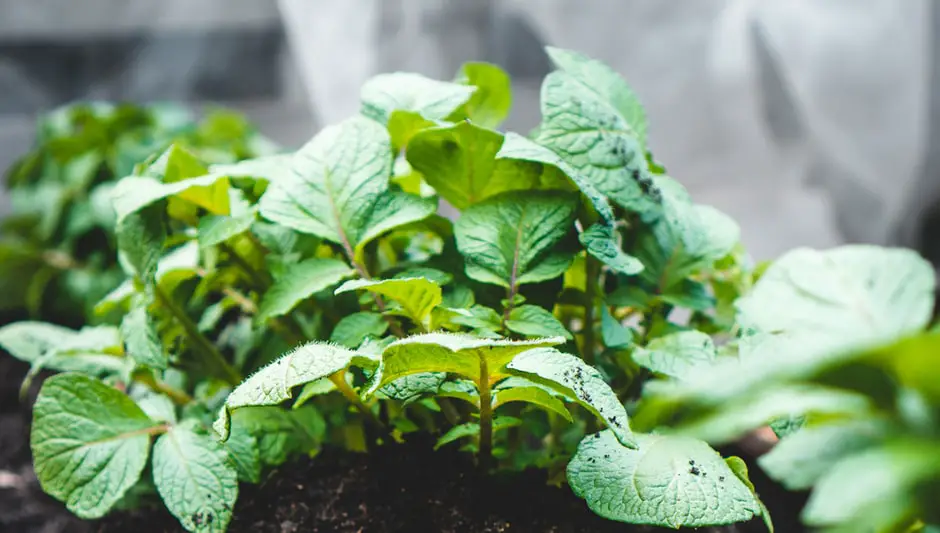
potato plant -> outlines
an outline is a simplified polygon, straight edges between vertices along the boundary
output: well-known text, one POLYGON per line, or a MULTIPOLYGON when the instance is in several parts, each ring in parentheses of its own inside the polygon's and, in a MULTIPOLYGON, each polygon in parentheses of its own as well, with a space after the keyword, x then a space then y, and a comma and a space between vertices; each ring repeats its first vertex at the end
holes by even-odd
MULTIPOLYGON (((923 451, 933 445, 936 371, 925 362, 932 335, 890 344, 925 327, 932 305, 933 273, 912 253, 864 246, 788 255, 764 271, 749 265, 735 222, 712 207, 697 204, 647 149, 645 112, 625 82, 604 64, 565 49, 548 49, 557 69, 545 79, 541 93, 542 124, 529 136, 496 130, 511 104, 508 76, 492 64, 467 63, 450 83, 405 73, 380 74, 361 88, 362 113, 323 130, 297 151, 219 164, 179 143, 141 161, 112 191, 118 262, 127 279, 94 306, 101 323, 76 330, 45 323, 19 322, 0 329, 0 346, 36 366, 63 372, 45 381, 36 403, 31 442, 38 477, 44 489, 84 519, 160 500, 189 532, 224 532, 236 505, 239 482, 257 483, 273 467, 331 444, 357 452, 394 444, 419 431, 438 435, 438 446, 459 446, 476 457, 481 470, 542 467, 553 482, 566 481, 594 512, 612 520, 677 528, 727 524, 759 517, 773 527, 739 457, 722 457, 711 447, 771 422, 787 438, 762 464, 795 488, 816 484, 844 491, 852 465, 828 471, 828 459, 859 453, 889 453, 884 440, 833 448, 819 439, 845 439, 833 425, 891 422, 909 428, 901 444, 923 451), (887 369, 906 378, 895 403, 882 394, 887 369), (787 439, 805 439, 828 455, 809 457, 787 439), (450 219, 438 213, 443 203, 458 210, 450 219), (884 417, 867 416, 884 400, 884 417)), ((906 525, 933 518, 910 492, 936 480, 935 454, 897 466, 908 478, 889 476, 906 525)), ((857 510, 880 512, 861 492, 852 505, 822 516, 808 508, 807 521, 851 527, 857 510)), ((881 455, 872 464, 895 465, 881 455)))

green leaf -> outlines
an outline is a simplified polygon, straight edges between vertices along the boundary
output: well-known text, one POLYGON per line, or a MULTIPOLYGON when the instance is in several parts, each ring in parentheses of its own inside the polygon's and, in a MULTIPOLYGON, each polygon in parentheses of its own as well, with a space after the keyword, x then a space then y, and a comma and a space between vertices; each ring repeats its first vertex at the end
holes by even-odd
POLYGON ((849 245, 823 252, 800 248, 786 254, 769 267, 750 293, 738 300, 739 321, 742 327, 764 332, 788 333, 811 339, 820 348, 845 350, 888 342, 922 329, 928 324, 934 305, 935 274, 933 266, 913 251, 865 245, 849 245))
POLYGON ((557 318, 549 310, 533 305, 524 305, 511 309, 509 318, 506 322, 506 327, 510 330, 528 337, 546 337, 559 336, 569 339, 573 338, 571 334, 557 318))
POLYGON ((609 348, 622 348, 630 346, 633 342, 633 335, 631 329, 623 325, 612 316, 607 306, 602 306, 601 315, 601 328, 603 344, 609 348))
POLYGON ((344 279, 353 276, 355 271, 342 260, 327 258, 312 258, 289 266, 287 270, 265 293, 259 307, 258 320, 262 321, 288 313, 297 305, 308 298, 337 284, 344 279))
POLYGON ((660 194, 652 180, 642 142, 627 120, 604 94, 596 89, 594 82, 580 77, 578 72, 554 71, 546 77, 542 86, 541 108, 543 119, 537 141, 553 151, 580 173, 598 190, 626 209, 640 213, 658 210, 660 194))
POLYGON ((408 337, 395 341, 386 348, 382 356, 382 362, 367 393, 371 394, 385 385, 405 376, 428 372, 448 372, 476 381, 480 380, 481 368, 484 364, 491 379, 507 375, 506 365, 521 353, 534 348, 562 344, 564 339, 559 337, 521 341, 482 339, 463 334, 431 333, 408 337))
POLYGON ((446 373, 438 372, 428 372, 405 376, 389 383, 377 391, 385 397, 405 402, 406 404, 414 401, 425 395, 436 394, 440 387, 447 377, 446 373))
POLYGON ((578 403, 604 421, 623 445, 631 448, 636 447, 636 440, 629 426, 629 420, 626 411, 617 396, 610 388, 596 369, 577 357, 549 348, 530 349, 513 359, 506 367, 508 373, 524 377, 530 380, 558 391, 568 398, 578 403))
POLYGON ((122 319, 120 328, 122 337, 124 341, 126 353, 140 365, 156 369, 163 370, 167 368, 168 360, 155 325, 148 312, 146 299, 140 299, 122 319))
POLYGON ((380 314, 372 312, 357 312, 344 317, 336 324, 330 337, 330 341, 350 349, 354 349, 360 346, 366 337, 380 338, 387 330, 390 324, 380 314))
POLYGON ((467 275, 478 281, 512 288, 522 284, 544 281, 562 275, 571 262, 573 254, 560 249, 558 245, 571 229, 577 205, 569 194, 551 191, 506 192, 481 202, 465 210, 455 225, 455 233, 458 249, 465 258, 467 275))
POLYGON ((255 209, 251 209, 241 215, 233 216, 215 215, 202 217, 199 221, 198 232, 198 240, 200 248, 205 249, 224 242, 233 237, 248 231, 252 224, 256 219, 256 213, 255 209))
POLYGON ((153 452, 153 476, 156 487, 168 509, 189 532, 201 532, 224 533, 230 520, 238 492, 237 472, 219 443, 207 435, 200 435, 185 427, 175 426, 157 439, 153 452))
POLYGON ((870 399, 857 393, 814 385, 795 384, 762 390, 753 397, 740 399, 735 405, 727 407, 714 414, 704 416, 700 419, 677 429, 683 434, 699 438, 714 444, 724 444, 744 435, 749 431, 762 426, 779 417, 814 413, 828 415, 854 415, 867 413, 873 408, 870 399))
POLYGON ((101 518, 137 482, 147 461, 151 435, 160 430, 131 399, 115 389, 86 376, 66 373, 53 376, 45 381, 34 406, 34 418, 30 439, 36 474, 44 491, 66 504, 69 510, 84 519, 101 518))
POLYGON ((498 384, 493 390, 492 405, 494 409, 511 402, 524 402, 534 404, 545 409, 556 413, 569 422, 573 421, 571 414, 562 401, 557 397, 557 392, 547 387, 521 377, 509 377, 498 384))
POLYGON ((387 124, 393 111, 412 111, 429 120, 443 120, 467 102, 476 91, 476 87, 430 79, 420 74, 398 72, 374 76, 363 85, 360 94, 362 105, 362 114, 382 124, 387 124))
POLYGON ((508 116, 512 104, 511 83, 509 75, 499 67, 490 63, 478 62, 469 62, 462 65, 454 82, 477 87, 467 103, 455 113, 468 118, 473 122, 484 127, 495 128, 508 116))
POLYGON ((760 506, 750 489, 738 478, 721 457, 704 442, 684 437, 653 435, 636 435, 638 449, 630 449, 621 445, 609 430, 583 439, 567 468, 567 479, 574 493, 585 500, 594 512, 608 519, 637 524, 648 524, 674 528, 719 525, 745 521, 760 513, 760 506))
POLYGON ((295 154, 289 174, 271 184, 260 200, 260 212, 263 217, 298 231, 315 235, 342 246, 349 259, 353 259, 365 244, 393 228, 423 219, 435 212, 435 200, 390 191, 388 183, 392 168, 392 156, 389 135, 378 123, 362 117, 355 117, 323 130, 295 154))
POLYGON ((407 316, 427 331, 430 327, 431 311, 442 302, 442 291, 438 284, 426 278, 396 278, 385 280, 365 280, 361 279, 348 281, 335 290, 336 294, 358 290, 365 290, 388 298, 400 305, 407 316))
POLYGON ((645 147, 648 127, 645 111, 637 96, 618 73, 600 61, 592 59, 574 51, 551 47, 546 47, 546 51, 555 66, 575 78, 583 85, 596 92, 601 99, 611 104, 623 118, 641 144, 645 147))
POLYGON ((704 333, 697 331, 684 331, 653 339, 647 346, 636 348, 632 355, 634 362, 654 372, 678 379, 682 379, 698 367, 711 364, 717 356, 715 345, 711 337, 704 333))
POLYGON ((258 371, 233 390, 226 400, 213 427, 223 441, 228 437, 230 424, 230 413, 238 408, 250 406, 275 405, 293 397, 293 388, 318 379, 328 377, 347 368, 351 364, 374 366, 375 362, 355 352, 335 346, 318 342, 312 342, 300 346, 258 371))
POLYGON ((147 284, 152 283, 157 270, 167 233, 162 206, 152 206, 129 214, 117 223, 115 230, 119 251, 132 267, 142 283, 147 284))
MULTIPOLYGON (((464 438, 477 436, 480 432, 480 427, 478 422, 467 422, 453 427, 438 439, 434 449, 436 450, 445 445, 464 438)), ((501 430, 522 425, 522 421, 517 418, 506 416, 495 416, 492 422, 493 432, 494 434, 501 430)))
POLYGON ((604 195, 594 187, 588 179, 549 149, 515 133, 510 132, 505 134, 504 141, 496 157, 500 159, 523 161, 545 165, 557 169, 570 180, 571 184, 583 194, 593 208, 606 223, 612 224, 615 219, 612 208, 604 195))
POLYGON ((725 459, 726 464, 744 485, 748 487, 759 505, 761 510, 760 514, 769 533, 774 533, 774 528, 769 511, 765 505, 760 499, 753 484, 749 478, 748 468, 746 462, 740 458, 735 456, 731 456, 725 459))
POLYGON ((20 321, 0 327, 0 346, 14 357, 23 361, 31 363, 39 359, 44 353, 55 348, 65 340, 74 337, 75 331, 58 325, 41 322, 27 321, 20 321))
POLYGON ((112 194, 112 201, 118 222, 147 206, 166 198, 177 197, 204 208, 212 213, 224 215, 229 213, 228 179, 224 175, 210 174, 204 168, 196 176, 174 181, 161 182, 158 178, 147 176, 129 176, 118 181, 112 194))
POLYGON ((260 473, 261 466, 279 466, 297 455, 310 453, 317 448, 326 431, 325 421, 314 406, 296 407, 290 411, 277 407, 263 406, 265 407, 246 407, 232 412, 231 434, 225 442, 227 448, 231 443, 240 448, 240 443, 254 442, 257 456, 257 464, 252 455, 242 455, 247 473, 254 477, 254 472, 260 473))
POLYGON ((589 253, 618 273, 626 275, 635 275, 644 269, 643 265, 640 260, 623 252, 614 237, 614 228, 605 224, 595 224, 580 234, 578 239, 589 253))
POLYGON ((31 367, 27 380, 44 368, 67 372, 78 372, 94 376, 117 375, 126 371, 126 360, 121 355, 121 344, 117 329, 110 326, 86 327, 79 331, 39 322, 24 321, 11 324, 0 328, 0 345, 14 357, 29 363, 31 367))
POLYGON ((884 424, 868 420, 850 420, 813 427, 805 427, 782 439, 767 453, 758 458, 759 466, 773 479, 781 483, 789 490, 805 490, 810 488, 838 461, 850 455, 863 450, 880 441, 888 431, 884 424))

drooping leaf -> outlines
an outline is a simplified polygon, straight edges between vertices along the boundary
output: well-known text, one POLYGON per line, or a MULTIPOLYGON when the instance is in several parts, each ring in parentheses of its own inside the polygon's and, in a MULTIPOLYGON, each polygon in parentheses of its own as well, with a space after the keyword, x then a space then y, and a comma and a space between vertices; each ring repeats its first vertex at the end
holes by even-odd
POLYGON ((507 117, 512 104, 511 81, 507 73, 497 66, 489 63, 479 62, 470 62, 462 64, 454 82, 476 87, 476 91, 472 94, 470 99, 454 114, 468 118, 473 122, 484 127, 495 128, 507 117))
POLYGON ((335 290, 336 294, 358 290, 364 290, 387 297, 401 306, 405 314, 417 324, 428 330, 430 326, 431 311, 442 302, 442 291, 438 284, 426 278, 395 278, 384 280, 354 280, 348 281, 335 290))
POLYGON ((270 185, 260 201, 260 212, 263 217, 298 231, 315 235, 342 246, 350 260, 361 251, 361 247, 388 230, 425 218, 435 210, 434 200, 390 191, 388 181, 393 166, 389 135, 377 122, 361 117, 355 117, 323 130, 294 155, 290 173, 270 185))
POLYGON ((226 400, 213 427, 224 441, 228 436, 230 424, 230 413, 240 407, 270 405, 275 405, 292 398, 293 388, 315 380, 331 376, 335 373, 345 369, 351 364, 374 366, 375 362, 356 352, 321 342, 312 342, 300 346, 258 371, 233 390, 226 400))
MULTIPOLYGON (((183 179, 162 181, 154 176, 129 176, 118 181, 112 194, 113 206, 119 222, 131 214, 160 200, 176 196, 206 209, 215 214, 225 215, 229 213, 228 179, 224 175, 210 174, 203 166, 200 170, 192 169, 192 174, 183 179)), ((171 153, 180 153, 181 149, 172 147, 171 153)))
POLYGON ((753 484, 750 479, 746 462, 738 456, 730 456, 724 460, 731 470, 746 487, 751 491, 761 510, 760 514, 769 533, 774 533, 774 528, 771 516, 767 507, 760 499, 753 484))
POLYGON ((344 317, 336 324, 330 337, 330 341, 350 349, 355 349, 369 336, 380 338, 387 330, 390 324, 380 314, 372 312, 357 312, 344 317))
POLYGON ((477 381, 481 378, 481 366, 486 365, 487 374, 493 379, 507 375, 506 366, 512 359, 521 353, 536 347, 551 346, 563 343, 564 339, 559 337, 524 341, 516 341, 497 339, 483 339, 461 334, 431 333, 403 338, 392 343, 383 352, 381 364, 367 394, 370 394, 389 383, 405 376, 428 372, 446 372, 477 381))
POLYGON ((75 331, 58 325, 41 322, 29 321, 22 321, 0 327, 0 346, 14 357, 26 362, 33 362, 40 358, 43 354, 59 345, 63 340, 71 338, 75 335, 75 331))
POLYGON ((636 435, 638 449, 630 449, 621 445, 609 430, 583 438, 567 469, 567 479, 575 494, 583 498, 594 512, 606 518, 630 523, 655 525, 673 528, 719 525, 747 521, 762 510, 751 490, 736 476, 721 457, 705 443, 691 438, 657 435, 636 435))
POLYGON ((230 520, 238 492, 237 471, 228 460, 227 454, 216 440, 206 435, 198 434, 183 426, 175 426, 157 439, 153 452, 153 477, 156 487, 168 509, 188 531, 195 532, 224 533, 230 520))
POLYGON ((164 350, 154 323, 149 314, 146 300, 142 299, 133 305, 131 309, 123 318, 121 324, 121 333, 125 346, 126 353, 135 360, 137 364, 161 370, 166 369, 168 364, 167 356, 164 350))
POLYGON ((570 399, 580 404, 601 419, 611 429, 618 440, 626 447, 636 447, 636 440, 630 428, 627 413, 617 396, 596 369, 579 358, 551 348, 540 348, 526 351, 509 362, 506 367, 508 373, 520 376, 558 391, 570 399))
POLYGON ((434 80, 418 74, 397 72, 388 74, 382 74, 375 76, 366 82, 361 89, 360 96, 362 103, 362 114, 382 124, 387 124, 393 111, 413 111, 423 118, 431 120, 443 120, 468 101, 478 88, 471 86, 434 80))
POLYGON ((689 372, 694 372, 697 366, 710 364, 717 356, 715 345, 711 337, 704 333, 697 331, 686 331, 668 335, 654 339, 644 347, 638 347, 632 354, 633 360, 638 364, 654 372, 682 380, 689 372))
POLYGON ((573 225, 576 206, 573 197, 565 193, 550 191, 531 192, 508 192, 488 199, 465 210, 455 225, 455 234, 458 248, 465 259, 467 275, 478 281, 510 287, 547 280, 562 275, 572 260, 573 254, 557 247, 573 225))
POLYGON ((560 336, 570 340, 573 336, 558 319, 550 312, 542 307, 527 304, 512 308, 505 326, 510 330, 528 337, 545 337, 560 336))
POLYGON ((44 491, 66 504, 69 510, 84 519, 100 518, 137 482, 147 461, 151 434, 160 429, 130 398, 97 380, 78 374, 59 374, 46 380, 36 401, 30 439, 36 474, 44 491))
POLYGON ((642 271, 644 267, 640 260, 625 253, 618 244, 614 237, 614 229, 606 224, 595 224, 583 232, 579 236, 580 241, 588 252, 616 272, 626 275, 634 275, 642 271))
POLYGON ((116 375, 128 370, 125 359, 121 355, 121 343, 117 329, 109 326, 86 327, 78 331, 40 322, 24 321, 10 324, 0 328, 0 347, 6 350, 14 357, 30 364, 31 369, 27 379, 42 369, 48 369, 66 372, 78 372, 94 376, 116 375))
POLYGON ((342 260, 328 258, 311 258, 288 267, 286 271, 265 293, 260 304, 258 314, 258 320, 262 321, 288 313, 298 304, 308 298, 337 284, 344 279, 353 276, 355 271, 342 260))
MULTIPOLYGON (((440 437, 435 445, 435 450, 445 445, 464 438, 477 436, 480 432, 480 427, 478 422, 467 422, 453 427, 440 437)), ((492 422, 493 432, 494 434, 501 430, 522 425, 522 421, 518 418, 507 416, 495 416, 492 422)))

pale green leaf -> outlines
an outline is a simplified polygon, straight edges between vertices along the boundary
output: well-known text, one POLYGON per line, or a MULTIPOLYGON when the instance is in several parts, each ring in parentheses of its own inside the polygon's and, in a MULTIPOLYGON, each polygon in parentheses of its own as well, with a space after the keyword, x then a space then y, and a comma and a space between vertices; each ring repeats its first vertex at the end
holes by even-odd
POLYGON ((252 224, 256 219, 256 209, 252 209, 242 214, 234 216, 214 215, 207 216, 200 218, 198 229, 198 240, 200 248, 204 249, 222 243, 235 236, 248 231, 252 224))
POLYGON ((172 428, 156 440, 153 452, 153 475, 154 483, 168 509, 188 531, 196 533, 224 533, 231 518, 238 491, 237 471, 229 461, 226 453, 217 441, 206 435, 200 435, 184 427, 178 426, 172 428))
POLYGON ((362 114, 382 124, 387 124, 393 111, 412 111, 429 120, 443 120, 468 101, 476 91, 476 87, 430 79, 420 74, 397 72, 374 76, 363 85, 360 92, 362 104, 362 114))
POLYGON ((438 372, 426 372, 402 377, 387 384, 377 391, 379 395, 389 398, 409 403, 413 402, 423 396, 436 394, 440 387, 447 377, 446 373, 438 372))
POLYGON ((495 128, 508 116, 512 104, 511 81, 509 75, 497 65, 481 62, 469 62, 462 65, 456 77, 455 82, 476 87, 475 91, 466 103, 456 114, 468 118, 473 122, 484 127, 495 128))
POLYGON ((292 407, 296 409, 303 406, 307 402, 314 397, 329 393, 337 389, 335 383, 328 378, 322 378, 305 384, 297 395, 296 399, 292 407))
POLYGON ((117 223, 115 229, 115 234, 120 254, 129 264, 142 283, 151 284, 157 270, 167 233, 162 206, 152 206, 129 214, 117 223))
POLYGON ((614 237, 614 228, 605 224, 595 224, 580 234, 578 239, 589 253, 618 273, 626 275, 634 275, 642 271, 644 267, 640 260, 625 253, 614 237))
POLYGON ((425 218, 435 210, 434 200, 390 191, 388 183, 392 168, 392 156, 389 135, 377 122, 361 117, 355 117, 323 130, 295 154, 291 167, 291 172, 269 186, 260 202, 260 214, 269 220, 301 232, 315 235, 342 246, 350 258, 360 252, 361 247, 384 232, 399 226, 425 218))
POLYGON ((546 47, 547 54, 556 67, 564 71, 576 79, 583 85, 596 92, 601 99, 610 103, 624 119, 641 144, 645 147, 648 127, 645 111, 637 96, 618 73, 600 61, 592 59, 574 51, 553 47, 546 47))
POLYGON ((312 342, 300 346, 258 371, 233 390, 226 400, 213 427, 223 440, 228 437, 231 411, 249 406, 275 405, 293 397, 293 388, 334 374, 345 369, 351 364, 374 366, 374 361, 344 348, 320 342, 312 342))
POLYGON ((510 330, 528 337, 543 337, 560 336, 570 340, 573 336, 556 317, 549 311, 541 307, 526 304, 513 308, 509 314, 509 318, 506 322, 506 327, 510 330))
POLYGON ((112 203, 119 222, 128 216, 160 200, 175 196, 191 201, 200 199, 192 203, 205 207, 214 214, 228 214, 229 210, 228 181, 226 177, 213 174, 208 174, 173 182, 165 183, 155 178, 146 176, 129 176, 118 181, 112 194, 112 203))
POLYGON ((172 400, 166 395, 147 390, 142 396, 134 398, 135 402, 148 417, 155 422, 163 422, 173 424, 177 422, 176 408, 172 400))
POLYGON ((126 353, 140 365, 162 370, 167 368, 168 362, 167 356, 164 350, 154 323, 149 314, 146 300, 140 299, 122 319, 120 328, 125 347, 126 353))
POLYGON ((385 297, 399 304, 406 315, 426 330, 430 328, 431 311, 442 302, 442 292, 440 286, 431 280, 424 278, 394 278, 386 280, 365 280, 361 279, 348 281, 335 290, 336 294, 358 290, 365 290, 385 297))
POLYGON ((523 378, 511 377, 502 381, 493 391, 492 404, 493 410, 508 403, 517 402, 531 403, 559 415, 569 422, 573 420, 570 412, 561 400, 556 396, 556 392, 523 378))
POLYGON ((639 347, 635 349, 632 355, 634 362, 654 372, 678 379, 682 379, 691 372, 695 372, 697 367, 711 364, 717 356, 716 348, 711 337, 704 333, 697 331, 684 331, 656 338, 651 341, 644 347, 639 347))
POLYGON ((611 429, 623 446, 636 447, 636 440, 630 428, 627 412, 617 396, 596 369, 575 356, 560 352, 552 348, 541 348, 529 350, 513 359, 506 367, 508 373, 521 376, 558 391, 571 400, 580 404, 601 419, 611 429))
POLYGON ((534 348, 562 344, 564 339, 559 337, 521 341, 494 339, 482 339, 463 334, 431 333, 403 338, 392 343, 384 351, 381 364, 367 394, 371 394, 383 386, 402 377, 427 372, 446 372, 455 374, 478 382, 484 365, 491 379, 507 375, 506 365, 521 353, 534 348))
POLYGON ((761 512, 760 505, 749 488, 739 479, 720 456, 705 443, 691 438, 656 435, 636 435, 638 449, 630 449, 621 445, 609 430, 583 439, 567 468, 567 479, 574 493, 585 500, 594 512, 608 519, 631 523, 656 525, 673 528, 710 526, 746 521, 761 512))
POLYGON ((30 440, 36 474, 44 491, 66 504, 67 508, 81 518, 90 519, 101 518, 137 482, 147 461, 151 434, 160 429, 132 400, 117 390, 91 378, 78 374, 60 374, 45 380, 35 405, 30 440))
POLYGON ((343 261, 329 258, 312 258, 289 266, 286 271, 265 293, 260 304, 258 314, 258 320, 262 321, 288 313, 299 303, 353 275, 356 272, 343 261))
POLYGON ((381 337, 387 330, 390 324, 380 314, 372 312, 357 312, 344 317, 336 324, 330 337, 330 341, 345 347, 352 349, 358 348, 367 337, 381 337))
POLYGON ((606 306, 602 306, 601 311, 601 324, 602 340, 605 346, 609 348, 623 348, 629 346, 633 343, 633 335, 631 329, 623 325, 612 316, 610 311, 606 306))
POLYGON ((559 249, 559 244, 572 228, 577 205, 573 197, 565 193, 552 191, 514 191, 492 197, 465 210, 454 226, 458 249, 465 258, 467 275, 478 281, 510 287, 547 280, 561 276, 570 264, 573 253, 559 249))
POLYGON ((29 321, 20 321, 0 327, 0 346, 15 358, 31 363, 35 361, 48 351, 53 349, 65 339, 73 337, 76 332, 68 328, 49 323, 29 321))
POLYGON ((868 448, 882 439, 888 431, 884 424, 869 420, 849 420, 812 427, 805 427, 782 439, 767 453, 758 458, 759 465, 770 477, 779 482, 789 490, 805 490, 810 488, 838 461, 847 456, 868 448))
MULTIPOLYGON (((440 437, 435 445, 435 450, 445 445, 464 438, 479 436, 480 430, 479 422, 467 422, 453 427, 440 437)), ((508 416, 495 416, 492 421, 493 433, 513 427, 519 426, 523 423, 520 419, 508 416)))
POLYGON ((730 456, 724 460, 728 466, 741 482, 750 489, 761 510, 760 514, 769 533, 774 533, 774 528, 771 516, 767 507, 760 499, 753 484, 750 479, 747 464, 743 459, 735 456, 730 456))

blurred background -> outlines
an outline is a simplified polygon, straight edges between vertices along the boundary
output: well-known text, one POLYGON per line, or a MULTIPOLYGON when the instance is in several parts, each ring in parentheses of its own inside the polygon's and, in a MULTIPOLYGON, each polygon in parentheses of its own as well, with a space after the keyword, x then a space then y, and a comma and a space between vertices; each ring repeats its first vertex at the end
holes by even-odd
MULTIPOLYGON (((651 148, 673 176, 685 183, 697 201, 715 205, 740 221, 745 242, 757 259, 771 258, 795 246, 828 247, 845 241, 915 246, 938 264, 940 251, 940 5, 923 0, 433 0, 0 0, 0 168, 6 168, 32 145, 37 115, 76 100, 182 101, 195 109, 217 102, 246 112, 267 136, 287 146, 299 146, 322 127, 358 111, 358 87, 372 74, 403 69, 450 80, 464 60, 486 60, 503 66, 514 78, 514 105, 506 128, 526 133, 539 122, 538 97, 541 78, 551 69, 542 46, 569 47, 604 61, 623 74, 648 108, 651 148)), ((0 215, 9 209, 9 197, 0 199, 0 215)))

